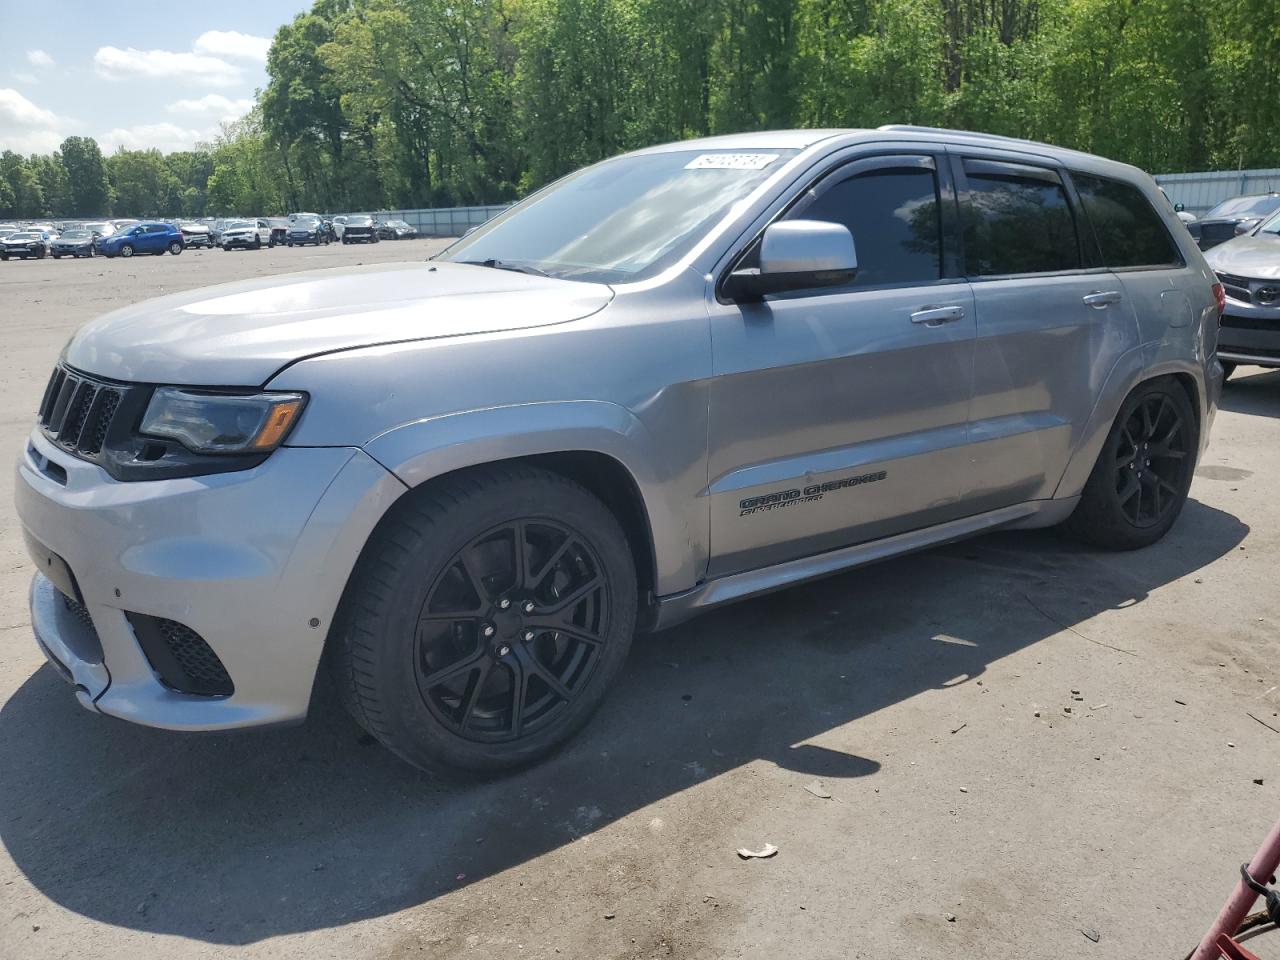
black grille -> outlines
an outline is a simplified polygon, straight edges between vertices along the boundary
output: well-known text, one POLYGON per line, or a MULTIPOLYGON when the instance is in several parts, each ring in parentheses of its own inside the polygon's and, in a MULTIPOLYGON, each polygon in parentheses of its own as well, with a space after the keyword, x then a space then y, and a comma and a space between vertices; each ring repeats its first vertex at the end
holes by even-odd
POLYGON ((1218 278, 1225 288, 1229 296, 1241 302, 1252 302, 1251 281, 1247 278, 1221 273, 1217 273, 1218 278))
POLYGON ((161 681, 171 688, 181 692, 209 696, 227 696, 234 692, 234 685, 221 660, 201 636, 189 627, 176 621, 129 612, 128 618, 148 660, 161 681))
POLYGON ((79 455, 92 458, 100 453, 126 387, 97 380, 59 365, 54 372, 44 395, 39 412, 39 421, 48 436, 62 447, 79 455))
POLYGON ((73 633, 64 634, 63 638, 67 645, 80 659, 94 663, 103 663, 103 651, 98 632, 91 616, 85 606, 76 600, 58 591, 64 608, 72 616, 85 628, 84 634, 78 636, 73 633))

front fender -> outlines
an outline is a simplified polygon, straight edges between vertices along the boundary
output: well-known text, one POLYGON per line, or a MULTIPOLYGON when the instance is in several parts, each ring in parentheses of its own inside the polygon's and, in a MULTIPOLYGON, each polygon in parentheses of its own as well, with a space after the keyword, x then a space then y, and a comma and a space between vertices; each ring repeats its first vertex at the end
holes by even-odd
POLYGON ((460 412, 410 422, 379 435, 365 445, 364 450, 411 488, 456 470, 501 460, 574 451, 600 453, 620 463, 629 473, 641 495, 651 534, 655 568, 655 593, 662 595, 686 590, 696 582, 706 564, 704 497, 684 507, 673 492, 684 487, 676 473, 682 466, 668 461, 645 425, 626 408, 606 400, 538 402, 460 412))

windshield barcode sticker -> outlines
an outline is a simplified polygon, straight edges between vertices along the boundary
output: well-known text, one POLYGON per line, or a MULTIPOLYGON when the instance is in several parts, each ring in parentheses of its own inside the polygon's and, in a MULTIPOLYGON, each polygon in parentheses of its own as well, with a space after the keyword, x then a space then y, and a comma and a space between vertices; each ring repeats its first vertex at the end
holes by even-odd
POLYGON ((757 153, 711 153, 698 156, 685 165, 685 169, 721 169, 762 170, 778 158, 779 154, 757 153))

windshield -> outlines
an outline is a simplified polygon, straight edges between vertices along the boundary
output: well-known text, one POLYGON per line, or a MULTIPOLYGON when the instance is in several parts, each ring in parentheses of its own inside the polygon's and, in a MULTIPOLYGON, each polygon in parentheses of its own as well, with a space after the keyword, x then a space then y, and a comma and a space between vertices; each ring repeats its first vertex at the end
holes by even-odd
POLYGON ((538 192, 449 247, 440 260, 530 267, 552 276, 602 282, 627 282, 657 273, 693 247, 706 230, 794 154, 795 150, 743 151, 707 151, 690 150, 626 156, 580 170, 538 192))
POLYGON ((246 221, 235 221, 228 223, 224 229, 251 229, 254 225, 246 221))
POLYGON ((354 216, 347 219, 346 226, 367 226, 372 225, 372 218, 368 217, 354 216))
POLYGON ((1224 217, 1260 217, 1265 216, 1280 208, 1280 196, 1246 196, 1234 198, 1224 201, 1213 208, 1205 215, 1205 219, 1224 217))
POLYGON ((39 235, 33 232, 25 231, 11 234, 7 239, 14 240, 28 240, 37 239, 39 235))
POLYGON ((301 217, 294 222, 295 226, 306 229, 312 228, 318 225, 320 222, 317 218, 301 217))
POLYGON ((409 226, 406 221, 400 220, 390 220, 385 222, 385 225, 397 229, 407 229, 409 226))
POLYGON ((82 239, 90 237, 91 235, 90 231, 83 229, 72 229, 64 232, 61 236, 62 239, 82 239))
POLYGON ((1279 210, 1268 219, 1262 222, 1255 232, 1255 235, 1265 235, 1280 236, 1280 210, 1279 210))

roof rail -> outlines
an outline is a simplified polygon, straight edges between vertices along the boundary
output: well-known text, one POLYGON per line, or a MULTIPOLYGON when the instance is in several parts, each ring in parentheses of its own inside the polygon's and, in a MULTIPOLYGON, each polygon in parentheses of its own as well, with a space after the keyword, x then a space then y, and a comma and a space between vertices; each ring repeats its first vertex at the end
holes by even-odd
POLYGON ((977 139, 994 140, 1023 145, 1031 145, 1041 147, 1051 147, 1055 149, 1068 149, 1033 140, 965 130, 920 125, 900 124, 887 124, 876 128, 880 131, 889 132, 907 132, 951 135, 977 139))

